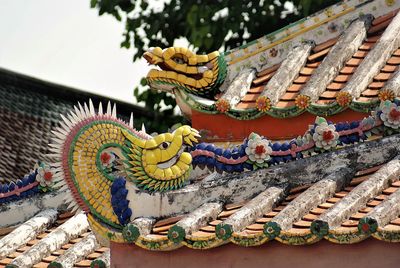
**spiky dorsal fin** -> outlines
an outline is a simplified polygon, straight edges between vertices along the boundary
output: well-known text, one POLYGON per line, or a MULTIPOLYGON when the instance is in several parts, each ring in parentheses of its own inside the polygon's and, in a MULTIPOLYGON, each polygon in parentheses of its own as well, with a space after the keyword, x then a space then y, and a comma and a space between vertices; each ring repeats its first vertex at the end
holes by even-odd
MULTIPOLYGON (((67 115, 60 115, 61 119, 60 124, 52 133, 53 135, 50 147, 51 155, 56 158, 56 162, 51 164, 55 171, 54 178, 56 186, 62 189, 71 189, 71 193, 67 194, 66 201, 67 206, 73 210, 77 210, 82 209, 88 212, 93 210, 92 205, 88 200, 81 196, 86 191, 90 190, 90 186, 84 191, 85 187, 74 192, 75 186, 82 182, 74 181, 73 176, 77 175, 72 170, 80 165, 91 165, 89 160, 82 160, 82 157, 74 158, 70 152, 73 151, 75 146, 82 146, 82 151, 87 150, 87 147, 84 146, 86 141, 79 143, 79 137, 88 129, 97 124, 102 129, 96 128, 91 129, 92 132, 87 132, 84 135, 90 136, 93 131, 109 131, 103 127, 105 123, 117 130, 120 134, 119 140, 125 140, 125 136, 121 138, 121 133, 119 130, 129 131, 137 135, 137 141, 147 138, 139 132, 133 129, 133 119, 128 123, 124 122, 117 118, 116 104, 112 106, 109 101, 105 115, 100 101, 97 112, 91 99, 88 103, 78 103, 67 115), (77 143, 71 143, 72 140, 77 140, 77 143)), ((95 144, 100 143, 114 142, 116 140, 96 140, 96 136, 91 138, 95 144)), ((97 174, 97 179, 102 176, 100 170, 97 174)), ((107 139, 112 139, 113 135, 107 135, 107 139)), ((88 155, 97 155, 91 153, 88 155)))

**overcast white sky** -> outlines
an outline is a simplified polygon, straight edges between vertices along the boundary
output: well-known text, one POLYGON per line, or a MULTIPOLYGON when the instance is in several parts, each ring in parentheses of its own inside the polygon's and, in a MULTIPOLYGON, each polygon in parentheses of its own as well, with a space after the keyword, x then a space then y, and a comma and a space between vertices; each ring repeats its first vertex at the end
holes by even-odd
POLYGON ((139 82, 141 77, 145 76, 149 69, 144 61, 132 63, 132 50, 121 49, 119 45, 122 39, 122 35, 124 24, 107 15, 98 16, 97 10, 89 8, 90 0, 0 0, 0 67, 8 69, 38 78, 107 96, 124 101, 134 103, 133 89, 139 82))

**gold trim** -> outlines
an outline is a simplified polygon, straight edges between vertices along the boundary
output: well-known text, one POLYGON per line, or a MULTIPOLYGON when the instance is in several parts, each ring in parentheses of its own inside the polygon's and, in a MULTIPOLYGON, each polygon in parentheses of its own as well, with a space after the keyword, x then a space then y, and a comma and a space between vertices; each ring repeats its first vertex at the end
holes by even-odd
POLYGON ((89 223, 91 227, 93 232, 107 240, 109 240, 113 242, 122 243, 126 242, 125 241, 121 233, 117 231, 114 231, 112 232, 108 229, 100 224, 95 220, 91 214, 88 214, 87 217, 89 223), (108 235, 106 235, 110 233, 113 235, 110 238, 108 235))
POLYGON ((236 63, 246 59, 271 48, 277 45, 287 41, 299 35, 318 27, 325 23, 333 20, 350 12, 355 10, 356 9, 354 6, 343 11, 317 23, 307 28, 304 28, 296 32, 277 41, 259 49, 251 53, 245 55, 239 58, 233 59, 227 63, 230 65, 232 65, 236 63))

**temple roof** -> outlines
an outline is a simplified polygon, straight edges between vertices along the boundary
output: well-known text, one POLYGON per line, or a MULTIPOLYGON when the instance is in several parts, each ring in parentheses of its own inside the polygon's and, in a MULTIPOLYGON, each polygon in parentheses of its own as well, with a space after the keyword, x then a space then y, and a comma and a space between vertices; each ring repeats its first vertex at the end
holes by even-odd
MULTIPOLYGON (((156 221, 152 219, 140 218, 134 220, 135 227, 130 234, 123 234, 132 240, 136 245, 149 250, 170 250, 185 246, 195 249, 210 249, 230 242, 242 246, 256 246, 275 240, 288 245, 306 245, 325 239, 338 244, 350 244, 359 242, 365 239, 377 239, 388 242, 400 242, 400 161, 396 158, 386 163, 362 170, 350 177, 345 169, 316 183, 292 188, 286 191, 277 187, 270 187, 253 198, 243 202, 231 204, 215 203, 207 203, 188 214, 180 215, 156 221)), ((13 264, 15 268, 25 262, 34 267, 47 267, 50 263, 71 264, 75 267, 90 267, 93 261, 109 263, 109 249, 100 246, 90 230, 84 214, 73 216, 70 212, 60 213, 53 209, 47 209, 16 228, 1 228, 0 249, 0 267, 13 264)), ((98 232, 105 231, 100 226, 90 226, 98 232)))
MULTIPOLYGON (((177 216, 142 225, 140 237, 136 238, 135 244, 146 249, 169 250, 184 246, 196 249, 203 249, 212 248, 229 242, 243 246, 257 246, 272 240, 291 245, 303 245, 317 242, 324 238, 332 242, 342 244, 349 244, 359 242, 370 237, 389 242, 400 242, 400 180, 400 161, 396 159, 384 164, 358 171, 342 189, 336 179, 328 177, 316 183, 293 188, 286 192, 278 187, 270 187, 252 199, 239 203, 232 204, 212 203, 206 203, 191 213, 177 216)), ((137 226, 141 226, 140 222, 146 219, 136 219, 137 226)), ((342 173, 341 179, 345 180, 346 173, 342 173)))
POLYGON ((80 214, 76 216, 68 212, 60 213, 53 209, 48 209, 41 212, 16 228, 0 228, 0 267, 32 267, 36 268, 49 267, 92 267, 96 263, 101 267, 110 267, 110 256, 108 248, 100 246, 93 234, 88 227, 86 216, 80 214), (101 266, 101 264, 106 264, 106 266, 101 266))
MULTIPOLYGON (((377 43, 397 12, 397 10, 375 19, 371 22, 372 26, 367 30, 367 37, 358 48, 345 63, 343 67, 339 68, 339 72, 327 86, 324 90, 313 103, 317 105, 326 105, 334 103, 338 95, 360 66, 363 61, 372 50, 377 43)), ((303 90, 307 85, 312 75, 321 68, 321 64, 328 56, 340 38, 336 37, 325 42, 318 44, 314 47, 306 58, 305 64, 300 69, 297 76, 279 99, 279 101, 272 107, 283 108, 290 108, 296 105, 295 101, 297 96, 301 95, 303 90)), ((353 96, 355 100, 365 105, 378 100, 380 90, 385 89, 385 85, 394 75, 400 62, 400 50, 396 49, 391 55, 384 65, 369 84, 367 88, 362 91, 360 96, 353 96)), ((274 90, 268 85, 271 78, 279 72, 279 68, 282 68, 282 64, 278 64, 265 69, 257 73, 255 78, 252 82, 251 88, 238 104, 236 108, 245 110, 247 109, 256 108, 256 100, 261 95, 265 95, 267 90, 274 90)), ((324 75, 324 69, 317 74, 324 75)), ((329 67, 336 68, 330 64, 329 67)))
MULTIPOLYGON (((95 194, 90 193, 86 204, 82 202, 76 205, 94 204, 103 214, 87 210, 85 214, 62 213, 48 207, 9 233, 14 227, 0 228, 0 235, 9 234, 0 239, 0 267, 44 267, 68 264, 77 267, 89 267, 94 260, 109 262, 108 249, 100 247, 98 243, 129 243, 150 250, 172 250, 184 246, 195 249, 210 249, 230 242, 244 247, 257 246, 274 240, 291 245, 305 245, 325 240, 340 244, 351 244, 367 239, 377 239, 389 242, 400 242, 400 170, 398 122, 399 102, 386 102, 385 114, 381 111, 366 119, 335 125, 323 119, 322 124, 330 129, 320 134, 328 140, 336 139, 335 146, 306 151, 316 146, 320 133, 314 139, 308 131, 310 148, 294 141, 271 144, 271 162, 259 168, 244 169, 240 161, 238 148, 222 149, 225 154, 216 154, 216 146, 204 143, 201 148, 192 147, 193 159, 199 152, 205 155, 196 159, 198 166, 211 166, 214 172, 193 173, 187 183, 160 193, 149 184, 140 189, 127 177, 94 182, 95 176, 89 177, 83 172, 79 174, 84 190, 96 190, 95 194), (395 123, 380 118, 394 111, 395 123), (229 164, 238 165, 240 172, 231 172, 229 164), (221 159, 225 161, 220 170, 213 166, 221 159), (104 214, 112 214, 113 221, 109 221, 104 214), (362 128, 370 123, 371 128, 362 128)), ((317 32, 318 27, 325 27, 337 17, 343 24, 331 26, 334 33, 315 40, 304 40, 287 49, 289 53, 273 52, 274 45, 261 51, 269 54, 276 62, 270 62, 261 68, 238 68, 235 75, 230 71, 232 88, 228 86, 222 94, 211 100, 196 96, 188 96, 193 105, 200 105, 211 113, 217 113, 218 104, 226 100, 232 107, 224 112, 235 118, 250 119, 266 114, 278 117, 296 116, 306 110, 312 113, 327 115, 341 112, 348 107, 357 111, 368 112, 376 106, 379 99, 393 101, 399 94, 400 74, 397 67, 400 63, 400 17, 392 5, 382 10, 373 10, 386 1, 363 1, 358 7, 353 0, 334 6, 344 9, 336 13, 329 9, 311 17, 317 24, 307 25, 317 32), (368 10, 380 15, 374 19, 362 11, 368 10), (317 18, 327 16, 325 23, 317 23, 317 18)), ((258 54, 253 50, 261 40, 224 55, 228 64, 235 65, 258 54)), ((92 103, 87 109, 81 108, 78 114, 86 114, 74 123, 84 122, 88 114, 104 119, 103 113, 97 116, 92 103)), ((139 157, 130 170, 141 175, 143 171, 139 157)), ((80 199, 71 182, 68 186, 72 191, 71 198, 80 199)), ((248 140, 242 145, 243 157, 247 157, 248 140)), ((131 149, 132 156, 142 155, 142 151, 131 149)), ((315 135, 318 120, 310 127, 315 135)), ((16 98, 12 90, 5 90, 7 94, 16 98)), ((27 103, 41 99, 35 95, 27 103)), ((9 215, 12 209, 6 209, 2 215, 9 215)))
POLYGON ((377 106, 380 100, 393 99, 400 95, 398 88, 400 56, 398 31, 400 18, 394 18, 398 12, 398 4, 389 4, 379 0, 375 1, 363 1, 358 5, 351 1, 335 5, 289 26, 278 33, 273 33, 251 43, 220 55, 226 60, 228 71, 224 82, 219 89, 223 92, 218 95, 205 97, 189 93, 175 92, 182 108, 187 111, 186 105, 197 111, 208 113, 223 113, 231 117, 242 120, 249 120, 268 115, 279 118, 294 117, 306 112, 321 116, 329 116, 339 113, 348 108, 358 112, 368 113, 377 106))
MULTIPOLYGON (((60 114, 64 114, 71 109, 79 102, 83 103, 89 99, 106 104, 109 100, 104 97, 88 93, 75 89, 29 77, 24 75, 0 68, 0 97, 2 101, 0 103, 0 120, 1 124, 0 133, 0 156, 2 160, 0 163, 0 183, 5 182, 14 181, 21 178, 26 174, 30 172, 37 161, 43 161, 50 163, 54 161, 48 154, 50 153, 48 145, 51 138, 51 132, 56 126, 61 119, 60 114)), ((121 118, 127 119, 133 113, 138 116, 152 118, 151 113, 143 108, 133 105, 116 101, 112 101, 118 104, 118 111, 121 118)))

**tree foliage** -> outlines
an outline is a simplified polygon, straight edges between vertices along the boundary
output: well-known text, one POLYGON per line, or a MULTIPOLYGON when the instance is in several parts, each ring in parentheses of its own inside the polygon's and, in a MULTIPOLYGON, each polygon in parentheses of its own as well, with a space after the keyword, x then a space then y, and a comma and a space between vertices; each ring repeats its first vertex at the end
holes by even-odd
MULTIPOLYGON (((121 46, 134 49, 134 60, 138 59, 150 47, 167 47, 172 46, 177 38, 185 37, 197 53, 207 53, 218 49, 228 50, 246 43, 274 31, 308 15, 339 1, 335 0, 294 0, 285 2, 281 0, 245 0, 241 1, 225 0, 183 0, 157 1, 140 0, 136 1, 124 0, 91 0, 91 7, 98 9, 99 15, 110 14, 126 25, 121 46), (288 10, 290 6, 295 7, 288 10)), ((157 93, 147 90, 141 93, 135 88, 135 95, 139 101, 144 101, 147 107, 157 112, 161 111, 161 99, 170 107, 162 112, 170 115, 175 105, 173 98, 162 93, 157 93)))

